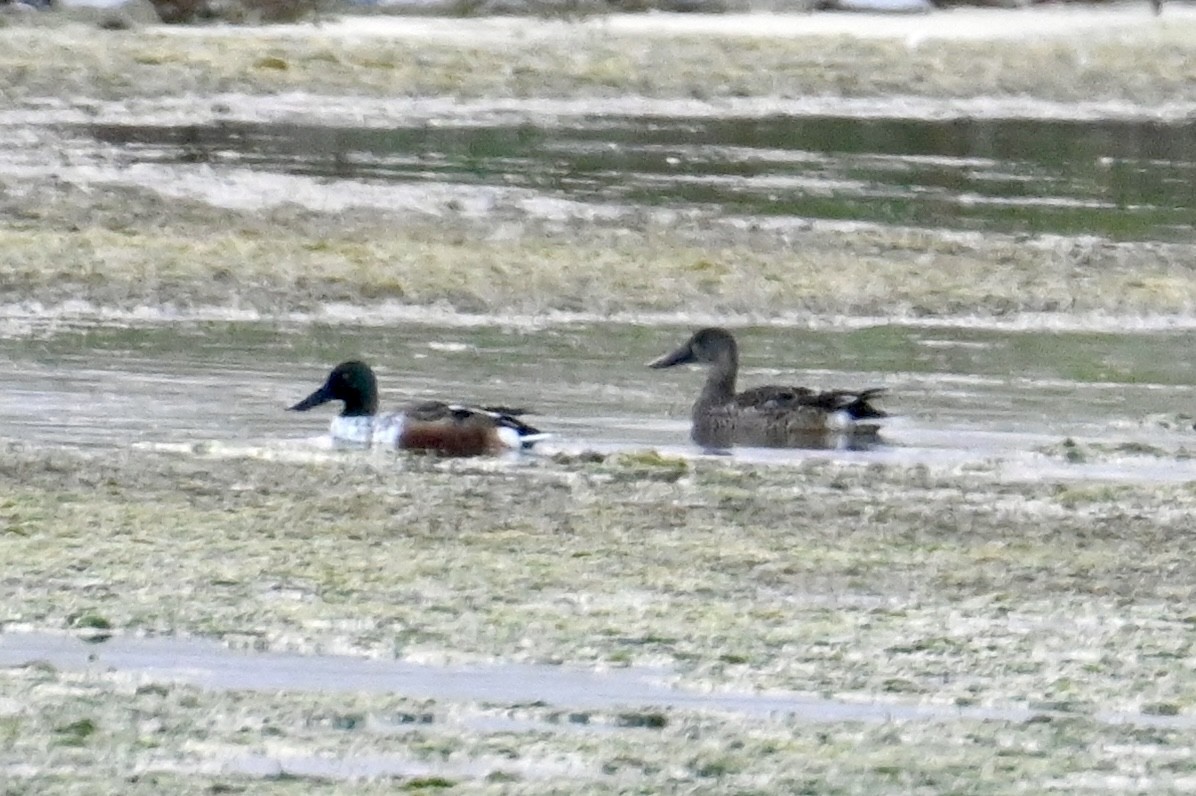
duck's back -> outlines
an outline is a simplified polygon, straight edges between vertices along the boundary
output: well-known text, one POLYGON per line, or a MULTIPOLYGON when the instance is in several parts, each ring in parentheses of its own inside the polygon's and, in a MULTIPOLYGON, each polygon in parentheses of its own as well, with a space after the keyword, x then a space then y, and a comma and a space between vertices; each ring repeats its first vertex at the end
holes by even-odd
POLYGON ((751 388, 743 391, 734 396, 734 402, 741 410, 754 411, 767 411, 801 406, 802 402, 815 395, 814 391, 807 388, 770 385, 751 388))
POLYGON ((735 445, 759 447, 824 447, 831 442, 829 437, 843 435, 877 435, 878 425, 859 421, 884 417, 885 413, 872 406, 870 401, 884 390, 878 389, 861 391, 833 390, 820 392, 802 387, 767 385, 749 389, 735 395, 731 401, 720 405, 694 405, 692 436, 695 442, 706 447, 729 447, 735 445))

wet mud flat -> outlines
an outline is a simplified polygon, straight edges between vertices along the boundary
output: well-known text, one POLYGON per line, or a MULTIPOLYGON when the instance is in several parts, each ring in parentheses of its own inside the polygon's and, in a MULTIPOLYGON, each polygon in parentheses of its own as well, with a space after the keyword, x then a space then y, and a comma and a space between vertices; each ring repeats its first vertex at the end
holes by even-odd
POLYGON ((886 15, 749 14, 745 15, 618 14, 567 21, 529 18, 415 19, 367 17, 329 18, 308 25, 159 27, 113 32, 74 23, 55 28, 12 25, 0 29, 6 47, 0 59, 0 80, 10 101, 54 97, 100 100, 232 94, 270 95, 300 90, 331 96, 574 97, 601 99, 623 94, 655 99, 715 99, 753 97, 1017 97, 1070 102, 1115 101, 1159 106, 1196 99, 1189 77, 1195 12, 1179 3, 1158 20, 1137 2, 1113 8, 988 10, 966 9, 902 20, 886 15))
POLYGON ((213 309, 260 319, 296 311, 335 323, 328 306, 357 306, 357 319, 371 317, 370 307, 393 305, 430 309, 446 319, 458 314, 575 315, 586 318, 671 319, 688 316, 713 322, 781 320, 796 323, 856 316, 875 318, 1013 318, 1022 313, 1120 318, 1186 316, 1196 303, 1193 244, 947 232, 937 230, 798 223, 773 226, 750 219, 727 220, 702 213, 660 214, 631 207, 607 224, 583 208, 549 220, 516 204, 500 201, 475 218, 448 211, 441 216, 352 208, 332 214, 288 204, 235 211, 188 199, 164 201, 154 189, 115 187, 94 190, 44 182, 5 200, 12 223, 0 233, 6 252, 0 298, 8 308, 103 319, 105 310, 202 316, 213 309))
MULTIPOLYGON (((1029 782, 1084 792, 1146 780, 1153 792, 1182 791, 1194 764, 1184 725, 1196 697, 1190 675, 1192 562, 1184 547, 1196 493, 1189 486, 1016 481, 974 464, 961 471, 828 461, 772 466, 633 453, 482 462, 355 454, 137 450, 94 454, 11 445, 0 465, 0 518, 6 555, 5 648, 33 629, 102 638, 203 636, 243 651, 247 679, 224 687, 105 663, 104 642, 94 644, 95 665, 80 669, 46 653, 1 672, 0 723, 10 741, 3 762, 10 781, 36 792, 65 788, 81 774, 134 788, 228 786, 335 790, 354 777, 383 777, 376 787, 437 777, 470 791, 620 790, 628 785, 882 793, 967 786, 978 793, 1010 793, 1029 782), (452 669, 520 663, 532 666, 508 696, 433 690, 353 690, 289 687, 262 690, 273 653, 351 657, 452 669), (689 705, 650 695, 598 704, 547 676, 541 698, 534 698, 537 667, 653 674, 653 688, 693 697, 689 705), (813 721, 799 711, 733 710, 719 695, 757 692, 883 706, 875 713, 813 721)), ((188 671, 185 656, 163 666, 188 671)))

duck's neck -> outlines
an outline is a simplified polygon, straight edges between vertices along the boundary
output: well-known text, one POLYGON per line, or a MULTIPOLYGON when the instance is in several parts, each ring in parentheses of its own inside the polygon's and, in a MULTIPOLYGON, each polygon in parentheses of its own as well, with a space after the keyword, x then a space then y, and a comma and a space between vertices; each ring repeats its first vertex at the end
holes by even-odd
POLYGON ((694 406, 695 415, 705 408, 725 405, 733 402, 735 394, 738 362, 735 350, 723 352, 711 366, 707 378, 700 395, 694 406))
POLYGON ((378 400, 376 395, 365 395, 355 394, 344 399, 344 407, 341 413, 341 417, 373 417, 377 412, 378 400))

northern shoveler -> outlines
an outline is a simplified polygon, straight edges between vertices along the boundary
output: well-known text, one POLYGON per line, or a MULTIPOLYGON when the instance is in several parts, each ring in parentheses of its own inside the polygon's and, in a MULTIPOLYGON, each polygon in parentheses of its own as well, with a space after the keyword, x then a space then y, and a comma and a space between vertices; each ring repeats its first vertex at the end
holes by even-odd
POLYGON ((306 411, 331 401, 343 401, 343 411, 331 422, 331 435, 335 442, 365 446, 374 445, 431 452, 449 456, 471 456, 529 449, 537 442, 550 436, 517 419, 525 410, 502 407, 470 407, 433 401, 412 404, 395 413, 378 414, 378 394, 375 373, 365 362, 344 361, 333 369, 322 386, 289 409, 295 411, 306 411))
POLYGON ((762 386, 736 393, 738 350, 734 336, 724 328, 710 327, 695 332, 681 347, 649 363, 649 367, 657 369, 692 363, 709 365, 709 374, 702 390, 692 409, 692 438, 697 444, 711 448, 726 448, 736 444, 759 447, 838 447, 846 440, 848 445, 877 438, 879 427, 875 421, 888 416, 870 402, 883 392, 883 387, 854 391, 843 390, 817 391, 802 387, 762 386))

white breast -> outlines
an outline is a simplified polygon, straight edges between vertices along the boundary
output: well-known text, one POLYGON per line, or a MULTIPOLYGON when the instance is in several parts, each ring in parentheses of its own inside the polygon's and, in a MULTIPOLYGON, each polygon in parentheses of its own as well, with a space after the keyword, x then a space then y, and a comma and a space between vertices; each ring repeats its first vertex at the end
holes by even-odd
POLYGON ((373 418, 366 416, 345 417, 337 416, 331 421, 330 432, 334 445, 341 447, 369 447, 372 438, 373 426, 373 418))
POLYGON ((375 417, 372 433, 372 441, 375 446, 391 448, 397 448, 404 425, 405 418, 403 413, 392 413, 375 417))

